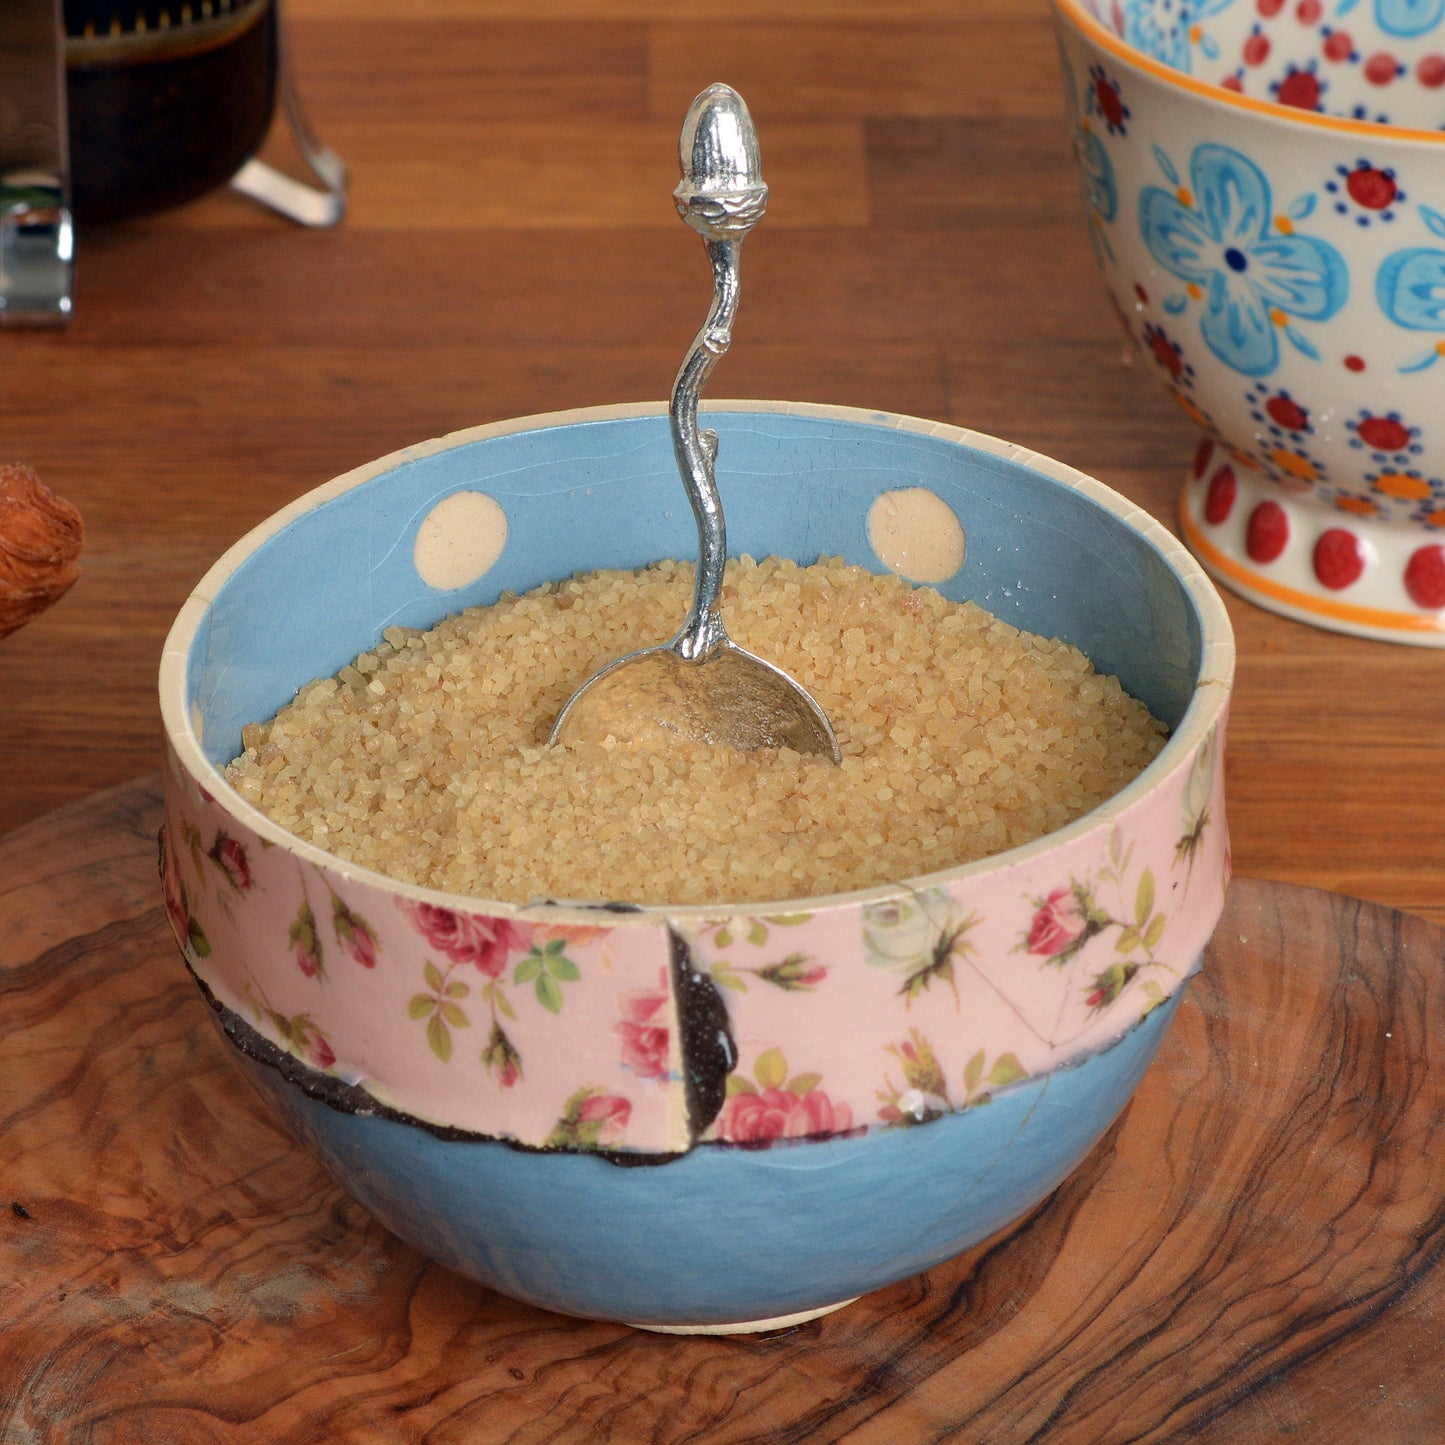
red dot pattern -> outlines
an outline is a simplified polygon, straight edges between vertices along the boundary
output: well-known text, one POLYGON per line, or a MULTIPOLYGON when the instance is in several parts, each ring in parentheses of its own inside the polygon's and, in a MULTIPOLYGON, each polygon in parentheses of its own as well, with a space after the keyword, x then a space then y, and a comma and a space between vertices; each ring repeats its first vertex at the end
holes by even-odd
POLYGON ((1352 199, 1359 205, 1367 209, 1384 210, 1394 201, 1398 193, 1398 187, 1393 177, 1384 171, 1368 166, 1361 166, 1352 171, 1346 181, 1346 188, 1352 199))
POLYGON ((1215 444, 1212 438, 1206 436, 1200 440, 1196 449, 1193 464, 1193 474, 1196 478, 1200 478, 1204 475, 1215 448, 1215 444))
MULTIPOLYGON (((1311 569, 1320 585, 1332 591, 1343 591, 1359 581, 1371 564, 1373 554, 1365 542, 1346 527, 1338 526, 1326 529, 1316 540, 1311 551, 1311 569)), ((1294 538, 1288 511, 1276 501, 1264 500, 1255 505, 1245 524, 1244 550, 1251 561, 1262 566, 1276 561, 1286 552, 1294 538)), ((1445 543, 1435 542, 1417 547, 1408 560, 1402 577, 1403 589, 1413 605, 1425 611, 1445 612, 1445 543)), ((1234 467, 1226 462, 1215 470, 1205 486, 1201 512, 1203 521, 1214 528, 1224 525, 1237 510, 1240 488, 1234 467)), ((1194 470, 1196 482, 1202 482, 1216 445, 1209 438, 1200 443, 1194 470)))
POLYGON ((1291 398, 1281 394, 1269 398, 1265 404, 1265 410, 1272 420, 1288 430, 1300 431, 1309 424, 1309 413, 1291 398))
MULTIPOLYGON (((1318 44, 1322 57, 1333 64, 1359 63, 1363 77, 1375 87, 1384 88, 1410 73, 1407 64, 1390 51, 1380 50, 1361 58, 1351 31, 1321 23, 1327 18, 1325 0, 1254 0, 1256 12, 1266 24, 1288 13, 1306 31, 1320 27, 1318 44)), ((1291 67, 1279 80, 1275 95, 1279 102, 1299 109, 1319 109, 1323 86, 1312 70, 1291 67)), ((1275 52, 1271 37, 1264 24, 1257 25, 1244 40, 1240 52, 1244 67, 1262 68, 1275 52)), ((1431 51, 1413 62, 1413 79, 1425 89, 1445 88, 1445 54, 1431 51)), ((1241 75, 1233 73, 1218 82, 1225 88, 1241 92, 1244 88, 1241 75)), ((1115 4, 1116 29, 1123 31, 1123 16, 1115 4)))
POLYGON ((1348 587, 1359 579, 1365 568, 1365 557, 1362 545, 1354 534, 1343 528, 1330 528, 1320 535, 1313 550, 1312 563, 1315 576, 1323 587, 1337 591, 1348 587))
MULTIPOLYGON (((1357 583, 1370 566, 1373 555, 1366 542, 1345 526, 1334 526, 1319 534, 1310 552, 1311 570, 1321 586, 1339 592, 1357 583)), ((1201 519, 1211 527, 1223 527, 1239 509, 1240 487, 1234 468, 1226 463, 1209 474, 1218 449, 1213 439, 1203 438, 1194 455, 1192 473, 1203 489, 1201 519)), ((1290 514, 1277 502, 1265 500, 1254 506, 1245 522, 1244 550, 1253 562, 1264 566, 1281 558, 1294 540, 1290 514)), ((1424 610, 1445 610, 1445 542, 1419 546, 1408 559, 1401 581, 1412 604, 1424 610)), ((1383 49, 1361 58, 1350 31, 1326 26, 1318 40, 1324 60, 1338 64, 1359 62, 1364 77, 1376 87, 1386 87, 1408 72, 1397 56, 1383 49)), ((1384 211, 1396 201, 1399 191, 1395 176, 1362 163, 1344 179, 1349 198, 1364 210, 1384 211)), ((1364 416, 1355 427, 1360 440, 1377 451, 1398 452, 1409 446, 1410 430, 1396 417, 1364 416)), ((1322 82, 1312 69, 1292 69, 1280 80, 1276 95, 1280 103, 1306 109, 1319 108, 1322 82)), ((1326 17, 1323 0, 1253 0, 1256 13, 1266 22, 1289 12, 1302 27, 1315 27, 1326 17)), ((1445 88, 1445 53, 1430 53, 1413 62, 1413 81, 1428 89, 1445 88)), ((1276 424, 1294 430, 1308 423, 1307 412, 1282 395, 1266 402, 1266 411, 1276 424)), ((1260 26, 1245 39, 1240 56, 1247 67, 1263 67, 1272 54, 1271 38, 1260 26)), ((1357 374, 1367 371, 1366 358, 1351 352, 1339 359, 1346 370, 1357 374)), ((1228 89, 1243 90, 1242 79, 1232 75, 1219 82, 1228 89)))
POLYGON ((1417 549, 1411 556, 1405 570, 1404 583, 1408 595, 1417 606, 1426 609, 1445 609, 1445 544, 1430 544, 1417 549))
POLYGON ((1203 511, 1206 522, 1217 526, 1227 520, 1234 508, 1238 492, 1237 479, 1232 468, 1227 465, 1220 468, 1211 479, 1208 485, 1203 511))
POLYGON ((1100 77, 1096 80, 1094 88, 1097 102, 1106 122, 1112 127, 1118 127, 1124 119, 1124 106, 1118 89, 1104 78, 1100 77))
POLYGON ((1318 109, 1321 96, 1321 85, 1319 79, 1310 71, 1299 69, 1282 78, 1278 88, 1277 97, 1280 104, 1311 111, 1318 109))
POLYGON ((1377 52, 1366 59, 1363 68, 1364 75, 1371 83, 1380 86, 1388 85, 1396 78, 1400 68, 1395 58, 1387 52, 1377 52))
POLYGON ((1263 564, 1275 561, 1284 551, 1290 538, 1290 526, 1288 516, 1280 505, 1271 501, 1263 501, 1254 508, 1247 523, 1245 545, 1248 556, 1257 563, 1263 564))
POLYGON ((1367 445, 1381 451, 1400 451, 1407 447, 1410 441, 1410 430, 1396 417, 1368 416, 1359 421, 1357 430, 1360 437, 1367 445))

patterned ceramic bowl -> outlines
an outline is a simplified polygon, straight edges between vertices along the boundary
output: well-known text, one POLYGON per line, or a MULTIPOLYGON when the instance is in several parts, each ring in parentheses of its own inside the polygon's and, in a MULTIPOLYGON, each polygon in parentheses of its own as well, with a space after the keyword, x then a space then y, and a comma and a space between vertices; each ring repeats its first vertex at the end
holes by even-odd
POLYGON ((1183 491, 1182 526, 1189 545, 1219 579, 1261 605, 1322 627, 1376 638, 1445 647, 1445 133, 1445 0, 1054 0, 1075 140, 1098 258, 1127 330, 1182 409, 1205 433, 1183 491))
POLYGON ((1220 599, 1183 546, 1137 508, 1070 469, 981 436, 894 416, 782 404, 730 404, 709 418, 720 434, 730 539, 735 551, 811 561, 826 553, 881 571, 868 526, 879 497, 903 490, 932 526, 962 526, 964 561, 943 587, 1026 628, 1071 640, 1172 726, 1172 737, 1148 770, 1101 808, 1032 846, 900 886, 740 908, 508 905, 411 888, 346 864, 270 824, 223 781, 245 723, 268 716, 310 678, 334 672, 395 624, 426 626, 461 608, 594 566, 632 566, 696 551, 662 407, 610 408, 484 427, 396 454, 306 495, 225 554, 181 612, 165 649, 160 686, 169 747, 162 861, 168 912, 187 962, 257 1085, 344 1185, 385 1223, 426 1252, 501 1291, 555 1310, 664 1328, 733 1328, 815 1313, 948 1258, 1016 1218, 1062 1180, 1121 1109, 1153 1053, 1220 912, 1229 866, 1220 760, 1234 643, 1220 599))

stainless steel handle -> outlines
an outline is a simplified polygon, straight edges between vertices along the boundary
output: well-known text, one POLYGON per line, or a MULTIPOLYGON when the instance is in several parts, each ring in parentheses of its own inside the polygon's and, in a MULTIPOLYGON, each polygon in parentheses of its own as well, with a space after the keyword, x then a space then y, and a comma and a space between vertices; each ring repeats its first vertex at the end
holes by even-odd
POLYGON ((277 83, 281 107, 300 158, 320 184, 320 188, 298 181, 254 157, 243 165, 229 183, 236 191, 289 219, 307 227, 326 228, 339 224, 346 212, 348 179, 345 165, 335 151, 323 144, 310 126, 300 104, 299 93, 291 66, 281 0, 272 0, 276 9, 277 83))
POLYGON ((690 661, 705 658, 727 637, 717 608, 727 554, 725 521, 714 474, 718 443, 715 432, 698 429, 697 412, 701 390, 715 365, 730 347, 738 302, 740 243, 765 213, 769 191, 762 178, 758 140, 750 114, 740 95, 728 86, 715 83, 695 99, 685 119, 679 146, 682 177, 673 195, 682 219, 703 238, 713 270, 714 294, 710 311, 677 375, 671 396, 670 417, 676 459, 698 526, 699 554, 693 603, 684 625, 669 646, 690 661))

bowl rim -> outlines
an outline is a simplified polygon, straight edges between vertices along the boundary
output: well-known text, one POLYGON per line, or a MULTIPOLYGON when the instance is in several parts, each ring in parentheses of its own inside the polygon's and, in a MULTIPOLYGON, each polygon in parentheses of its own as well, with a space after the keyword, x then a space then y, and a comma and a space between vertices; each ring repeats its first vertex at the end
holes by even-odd
POLYGON ((1367 121, 1299 109, 1256 97, 1243 95, 1177 69, 1142 52, 1112 32, 1090 12, 1084 0, 1048 0, 1059 19, 1123 63, 1167 86, 1177 87, 1221 108, 1251 113, 1285 125, 1297 125, 1343 134, 1365 136, 1377 144, 1384 141, 1421 142, 1436 146, 1445 145, 1445 131, 1367 121))
POLYGON ((607 404, 528 415, 460 429, 376 458, 307 491, 248 530, 213 563, 183 603, 165 639, 157 680, 164 737, 184 773, 251 832, 333 875, 422 903, 491 916, 595 923, 605 908, 610 926, 717 917, 721 912, 758 914, 810 912, 906 897, 950 883, 1026 864, 1097 829, 1107 829, 1188 761, 1226 715, 1233 682, 1236 652, 1232 625, 1222 596, 1183 542, 1152 514, 1088 474, 1017 444, 966 427, 878 410, 819 403, 723 399, 705 404, 703 411, 798 417, 897 430, 972 448, 1032 470, 1079 493, 1137 532, 1158 553, 1185 591, 1201 623, 1201 658, 1193 694, 1181 719, 1156 757, 1126 786, 1087 813, 1029 843, 959 865, 868 888, 794 898, 705 904, 648 903, 616 911, 616 904, 562 898, 513 903, 415 885, 343 859, 282 828, 232 788, 221 770, 206 757, 193 723, 187 692, 189 659, 196 633, 217 595, 250 555, 298 518, 381 475, 414 461, 481 440, 595 422, 666 416, 667 402, 607 404))

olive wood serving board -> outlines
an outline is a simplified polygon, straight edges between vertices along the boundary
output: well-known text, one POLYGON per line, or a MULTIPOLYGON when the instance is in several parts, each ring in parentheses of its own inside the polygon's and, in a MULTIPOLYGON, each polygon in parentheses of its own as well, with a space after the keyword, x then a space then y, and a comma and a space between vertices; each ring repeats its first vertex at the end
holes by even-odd
POLYGON ((159 783, 148 777, 72 805, 0 839, 0 1442, 80 1442, 690 1441, 1160 1441, 1164 1440, 1437 1442, 1445 1438, 1445 1056, 1445 932, 1419 918, 1323 892, 1239 878, 1207 961, 1135 1101, 1075 1175, 1023 1221, 962 1257, 805 1326, 760 1337, 667 1337, 556 1316, 508 1300, 430 1263, 375 1224, 270 1119, 232 1064, 167 934, 155 873, 159 783))

